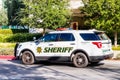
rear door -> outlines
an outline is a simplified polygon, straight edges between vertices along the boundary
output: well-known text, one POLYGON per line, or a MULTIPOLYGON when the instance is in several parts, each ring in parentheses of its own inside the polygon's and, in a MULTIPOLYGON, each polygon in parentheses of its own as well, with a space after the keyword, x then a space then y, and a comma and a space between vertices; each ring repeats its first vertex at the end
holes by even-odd
POLYGON ((57 51, 53 54, 56 56, 66 57, 70 56, 71 52, 76 48, 76 43, 74 35, 71 33, 60 33, 58 40, 57 40, 56 44, 53 45, 57 48, 57 51))

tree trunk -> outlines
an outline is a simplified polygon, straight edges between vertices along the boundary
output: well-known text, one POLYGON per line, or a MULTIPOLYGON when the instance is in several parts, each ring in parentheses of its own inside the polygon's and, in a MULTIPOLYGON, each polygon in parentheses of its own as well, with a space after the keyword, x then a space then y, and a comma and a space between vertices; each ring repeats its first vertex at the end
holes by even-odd
POLYGON ((117 47, 117 30, 114 34, 114 46, 117 47))
POLYGON ((45 28, 43 28, 43 34, 42 34, 44 37, 45 33, 45 28))

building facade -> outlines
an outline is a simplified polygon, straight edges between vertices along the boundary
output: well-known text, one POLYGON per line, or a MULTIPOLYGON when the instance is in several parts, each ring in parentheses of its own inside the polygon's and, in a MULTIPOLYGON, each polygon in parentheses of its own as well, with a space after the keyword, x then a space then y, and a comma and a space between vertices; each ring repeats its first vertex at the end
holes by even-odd
POLYGON ((84 6, 83 2, 81 1, 83 0, 70 0, 69 4, 70 2, 70 8, 72 12, 72 16, 71 27, 73 27, 73 29, 84 29, 84 22, 83 18, 84 14, 80 14, 80 9, 79 8, 84 6))

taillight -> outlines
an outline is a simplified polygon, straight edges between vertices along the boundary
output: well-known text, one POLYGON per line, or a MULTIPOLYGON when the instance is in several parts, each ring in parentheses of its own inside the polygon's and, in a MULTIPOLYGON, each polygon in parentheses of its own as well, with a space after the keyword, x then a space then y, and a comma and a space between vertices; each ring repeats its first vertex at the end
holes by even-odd
POLYGON ((96 45, 98 48, 102 48, 102 43, 100 42, 92 42, 92 44, 96 45))

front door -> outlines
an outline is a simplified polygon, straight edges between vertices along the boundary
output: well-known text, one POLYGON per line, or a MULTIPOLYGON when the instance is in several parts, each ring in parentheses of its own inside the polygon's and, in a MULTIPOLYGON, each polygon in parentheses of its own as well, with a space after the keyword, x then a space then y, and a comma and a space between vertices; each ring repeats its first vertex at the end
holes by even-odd
POLYGON ((48 34, 38 40, 39 42, 37 46, 36 47, 37 52, 36 50, 37 56, 45 57, 49 57, 54 56, 54 53, 52 49, 53 49, 54 45, 55 43, 56 45, 57 34, 48 34))

